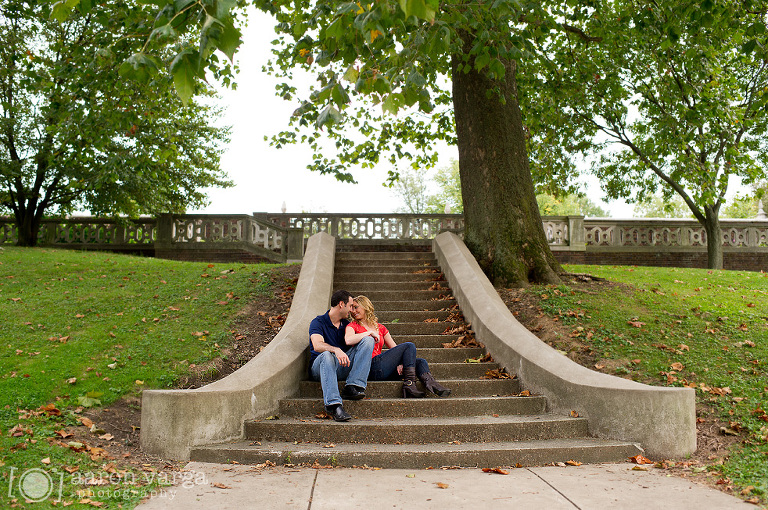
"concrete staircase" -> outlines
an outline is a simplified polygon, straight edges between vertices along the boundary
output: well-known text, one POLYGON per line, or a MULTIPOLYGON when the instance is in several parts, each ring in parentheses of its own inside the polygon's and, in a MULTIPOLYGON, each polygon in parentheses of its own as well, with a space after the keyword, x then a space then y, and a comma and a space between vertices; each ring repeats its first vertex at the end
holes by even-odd
POLYGON ((414 399, 400 399, 400 381, 375 381, 369 383, 364 401, 345 401, 344 407, 355 419, 343 424, 323 417, 322 393, 319 382, 301 381, 296 397, 281 400, 277 418, 245 421, 245 440, 234 443, 197 447, 191 451, 191 460, 214 462, 265 463, 315 463, 344 466, 363 465, 388 468, 419 468, 449 466, 492 466, 537 465, 573 460, 584 463, 618 462, 642 452, 635 444, 589 437, 587 419, 549 414, 545 397, 522 394, 518 379, 485 378, 487 372, 502 368, 492 362, 466 362, 485 356, 485 350, 479 347, 444 348, 443 344, 459 341, 464 320, 430 252, 337 252, 334 289, 345 288, 355 295, 364 294, 373 301, 379 320, 387 326, 396 342, 411 341, 417 345, 419 357, 427 359, 434 377, 452 390, 451 397, 414 399))

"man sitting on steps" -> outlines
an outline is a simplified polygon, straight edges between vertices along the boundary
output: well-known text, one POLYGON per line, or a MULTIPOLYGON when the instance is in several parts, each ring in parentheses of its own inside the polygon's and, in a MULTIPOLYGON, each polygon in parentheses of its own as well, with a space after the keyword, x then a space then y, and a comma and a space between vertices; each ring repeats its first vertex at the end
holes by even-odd
POLYGON ((369 336, 348 344, 345 340, 345 328, 349 324, 348 317, 353 299, 347 290, 338 290, 331 295, 330 310, 312 320, 309 328, 310 342, 310 378, 321 381, 325 410, 337 421, 346 421, 352 418, 343 408, 342 399, 357 400, 364 398, 374 345, 374 339, 369 336), (346 384, 340 396, 337 383, 339 379, 345 379, 346 384))

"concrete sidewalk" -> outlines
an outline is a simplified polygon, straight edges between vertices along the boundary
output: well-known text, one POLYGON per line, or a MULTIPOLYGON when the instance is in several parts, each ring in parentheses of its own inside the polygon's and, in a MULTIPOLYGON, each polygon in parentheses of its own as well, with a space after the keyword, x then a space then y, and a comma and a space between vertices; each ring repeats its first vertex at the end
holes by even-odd
POLYGON ((609 464, 560 467, 511 468, 508 475, 485 473, 480 469, 443 470, 410 470, 390 469, 374 470, 347 468, 326 469, 271 467, 261 469, 251 466, 192 462, 185 467, 185 480, 138 506, 139 510, 201 508, 213 510, 228 509, 276 509, 293 508, 313 510, 376 509, 449 509, 466 508, 565 509, 696 509, 746 509, 755 507, 737 498, 681 478, 667 475, 663 470, 635 471, 632 464, 609 464))

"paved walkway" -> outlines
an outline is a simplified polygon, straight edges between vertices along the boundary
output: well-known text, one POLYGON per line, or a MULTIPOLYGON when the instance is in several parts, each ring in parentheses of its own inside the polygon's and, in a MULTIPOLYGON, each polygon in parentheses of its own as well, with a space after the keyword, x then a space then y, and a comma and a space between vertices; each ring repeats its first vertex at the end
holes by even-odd
POLYGON ((320 469, 275 467, 260 469, 253 466, 213 464, 193 462, 186 466, 186 480, 138 506, 139 510, 203 508, 207 510, 286 509, 328 510, 360 509, 457 509, 461 508, 570 509, 662 509, 747 509, 755 507, 736 498, 685 479, 668 475, 662 470, 635 471, 632 464, 610 464, 561 467, 512 468, 507 475, 485 473, 478 469, 444 470, 412 470, 320 469))

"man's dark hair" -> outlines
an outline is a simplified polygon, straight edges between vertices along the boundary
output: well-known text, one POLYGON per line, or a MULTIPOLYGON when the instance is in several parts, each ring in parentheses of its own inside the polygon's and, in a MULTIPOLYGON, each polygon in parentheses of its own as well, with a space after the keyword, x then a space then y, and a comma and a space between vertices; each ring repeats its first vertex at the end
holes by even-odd
POLYGON ((345 290, 337 290, 332 294, 330 304, 332 308, 339 304, 341 302, 347 303, 352 296, 351 293, 345 290))

